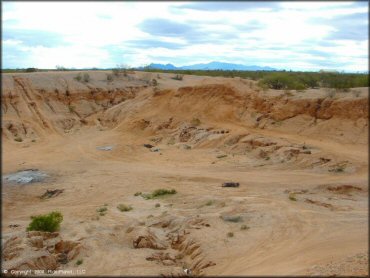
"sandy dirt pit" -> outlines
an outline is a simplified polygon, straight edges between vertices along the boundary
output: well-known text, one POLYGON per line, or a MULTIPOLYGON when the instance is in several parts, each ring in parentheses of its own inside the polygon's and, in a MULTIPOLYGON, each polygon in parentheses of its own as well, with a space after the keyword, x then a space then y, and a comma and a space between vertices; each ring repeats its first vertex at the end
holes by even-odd
POLYGON ((18 270, 34 269, 73 270, 86 270, 85 275, 172 275, 187 276, 185 268, 198 275, 368 275, 368 88, 357 88, 349 92, 338 92, 331 97, 325 89, 301 91, 261 91, 254 81, 237 78, 219 78, 187 76, 181 81, 172 79, 173 75, 135 72, 106 81, 106 72, 89 72, 91 79, 88 83, 75 81, 76 72, 60 72, 21 74, 3 74, 2 115, 3 175, 10 175, 23 170, 36 169, 47 175, 47 179, 30 183, 12 183, 2 178, 2 220, 3 268, 18 270), (59 233, 25 233, 31 216, 51 212, 60 210, 64 218, 59 233), (148 199, 144 195, 160 188, 177 190, 176 194, 148 199), (239 182, 239 187, 222 187, 223 182, 239 182), (121 211, 116 207, 120 204, 131 206, 133 210, 121 211), (63 190, 54 195, 44 192, 57 189, 63 190), (107 208, 105 213, 96 212, 103 207, 107 208), (159 81, 157 86, 152 85, 151 79, 159 81))

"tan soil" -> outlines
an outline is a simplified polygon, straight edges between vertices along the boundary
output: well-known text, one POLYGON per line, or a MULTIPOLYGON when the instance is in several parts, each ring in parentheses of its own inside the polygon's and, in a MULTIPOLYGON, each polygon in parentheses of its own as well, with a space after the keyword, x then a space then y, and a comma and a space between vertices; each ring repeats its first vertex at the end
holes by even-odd
MULTIPOLYGON (((21 185, 2 183, 2 241, 10 244, 16 235, 26 241, 24 232, 32 216, 58 210, 65 216, 59 231, 64 240, 78 244, 85 251, 76 253, 66 263, 60 264, 50 254, 43 266, 59 269, 86 269, 86 275, 185 275, 184 268, 198 275, 368 275, 368 144, 368 88, 356 88, 360 95, 351 92, 339 92, 331 99, 326 89, 299 92, 261 91, 254 81, 232 78, 187 76, 181 81, 172 79, 174 74, 134 73, 106 82, 106 71, 89 72, 92 81, 86 83, 75 81, 76 72, 61 72, 18 74, 3 74, 2 115, 3 175, 26 169, 39 169, 52 177, 44 182, 21 185), (148 193, 160 188, 176 189, 177 194, 147 200, 134 194, 138 192, 148 193), (39 198, 49 190, 63 190, 50 198, 39 198), (133 209, 124 213, 117 209, 118 204, 132 205, 133 209), (220 187, 230 181, 241 183, 237 188, 220 187), (108 209, 103 217, 96 210, 106 204, 108 209), (160 83, 156 88, 147 82, 154 78, 160 83), (76 266, 77 259, 83 259, 83 265, 76 266), (153 149, 147 148, 142 144, 153 144, 153 149)), ((3 257, 3 263, 17 267, 16 261, 32 267, 32 247, 26 247, 14 257, 3 257)))

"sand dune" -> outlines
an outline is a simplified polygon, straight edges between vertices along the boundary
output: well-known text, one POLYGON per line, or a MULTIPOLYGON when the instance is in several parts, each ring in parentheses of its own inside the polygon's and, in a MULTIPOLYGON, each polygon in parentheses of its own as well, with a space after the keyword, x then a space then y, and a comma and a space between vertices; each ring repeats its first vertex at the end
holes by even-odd
POLYGON ((108 82, 104 71, 89 72, 91 80, 86 83, 75 80, 76 72, 51 72, 20 74, 3 74, 2 116, 3 175, 27 169, 38 169, 49 176, 43 181, 23 185, 3 181, 3 241, 8 246, 3 264, 10 269, 85 269, 87 275, 186 275, 183 269, 190 269, 194 275, 368 275, 368 88, 355 88, 362 93, 338 92, 331 98, 325 89, 314 89, 301 92, 262 91, 254 81, 237 78, 186 76, 181 81, 172 79, 172 74, 133 72, 108 82), (27 238, 25 231, 32 215, 47 213, 54 210, 60 210, 64 217, 58 237, 71 243, 67 246, 50 243, 56 251, 50 252, 36 244, 35 237, 46 246, 50 240, 44 235, 33 235, 27 238), (141 196, 133 196, 137 192, 148 193, 160 188, 175 189, 177 194, 147 200, 141 196), (57 196, 46 199, 39 199, 49 189, 64 189, 57 196), (226 181, 240 182, 240 186, 235 188, 220 187, 226 181), (133 206, 131 211, 121 212, 117 207, 121 203, 133 206), (101 216, 95 210, 106 205, 107 215, 101 216), (61 250, 67 250, 68 258, 60 259, 61 250), (153 77, 158 81, 157 87, 151 84, 153 77), (77 259, 83 259, 83 264, 76 266, 77 259))

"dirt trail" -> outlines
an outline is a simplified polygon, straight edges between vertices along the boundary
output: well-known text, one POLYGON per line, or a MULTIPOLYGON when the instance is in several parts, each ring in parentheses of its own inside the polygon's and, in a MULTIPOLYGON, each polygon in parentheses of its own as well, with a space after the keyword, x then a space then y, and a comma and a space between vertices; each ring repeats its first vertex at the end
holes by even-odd
POLYGON ((338 92, 334 99, 328 99, 324 90, 285 93, 277 91, 261 92, 253 81, 235 79, 185 76, 183 81, 173 80, 169 74, 130 73, 108 83, 105 72, 89 72, 92 80, 86 84, 75 80, 75 72, 4 75, 2 105, 3 175, 27 169, 38 169, 49 176, 45 181, 25 185, 4 183, 2 199, 3 213, 2 240, 14 248, 28 246, 16 254, 12 248, 6 248, 6 264, 18 269, 43 265, 47 269, 86 269, 86 275, 185 275, 184 268, 198 275, 368 275, 367 253, 368 239, 368 121, 366 88, 360 88, 360 96, 338 92), (32 215, 47 213, 54 210, 61 211, 64 218, 58 235, 33 235, 28 238, 24 232, 32 215), (145 195, 159 188, 176 189, 176 194, 146 200, 145 195), (52 250, 54 245, 47 236, 68 242, 66 257, 52 250), (240 186, 235 188, 220 187, 226 181, 240 182, 240 186), (132 210, 122 212, 116 207, 121 204, 132 206, 132 210), (152 78, 157 78, 158 86, 151 85, 152 78), (107 208, 106 214, 97 212, 103 207, 107 208), (319 101, 322 105, 318 111, 314 109, 319 101), (75 265, 80 258, 84 263, 75 265), (55 196, 47 192, 58 192, 55 196))

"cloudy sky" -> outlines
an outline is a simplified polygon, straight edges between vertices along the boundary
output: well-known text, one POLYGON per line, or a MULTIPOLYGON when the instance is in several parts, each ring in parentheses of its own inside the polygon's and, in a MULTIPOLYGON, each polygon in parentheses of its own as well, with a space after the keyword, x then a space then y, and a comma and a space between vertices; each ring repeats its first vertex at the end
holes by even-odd
POLYGON ((249 65, 268 66, 280 69, 305 70, 335 69, 347 71, 368 71, 368 2, 167 2, 2 2, 2 68, 36 67, 41 68, 53 68, 57 65, 79 68, 90 67, 108 68, 121 64, 140 66, 152 63, 171 63, 178 66, 217 61, 249 65))

